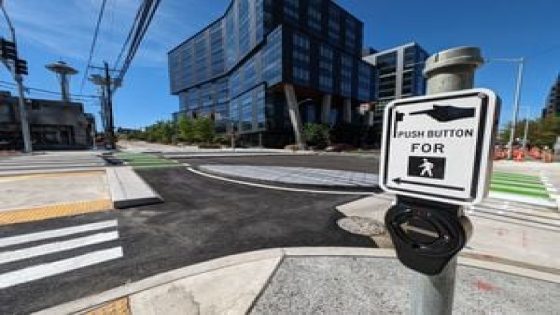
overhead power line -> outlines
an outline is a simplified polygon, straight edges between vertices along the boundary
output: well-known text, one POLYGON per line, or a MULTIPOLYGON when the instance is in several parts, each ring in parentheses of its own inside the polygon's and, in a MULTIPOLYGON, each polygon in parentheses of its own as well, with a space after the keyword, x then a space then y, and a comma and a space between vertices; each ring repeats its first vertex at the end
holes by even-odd
POLYGON ((92 42, 90 47, 88 59, 82 80, 80 89, 80 93, 82 91, 86 80, 87 80, 88 71, 91 64, 92 59, 96 44, 102 18, 104 14, 106 4, 107 0, 103 0, 101 6, 96 24, 93 36, 92 42))
POLYGON ((141 14, 144 10, 145 4, 146 6, 146 1, 143 1, 140 7, 137 12, 131 28, 128 34, 124 43, 123 44, 114 64, 113 68, 117 68, 122 58, 125 51, 129 44, 134 32, 134 29, 136 29, 138 24, 139 23, 141 14))
POLYGON ((138 19, 134 21, 129 34, 131 38, 127 53, 122 65, 121 70, 117 78, 120 83, 123 79, 134 58, 139 47, 147 31, 155 13, 161 1, 159 0, 145 0, 139 8, 137 15, 138 19))
MULTIPOLYGON (((38 88, 33 87, 25 86, 25 90, 31 91, 48 94, 56 95, 60 96, 61 94, 60 92, 54 91, 38 88)), ((74 94, 70 96, 74 99, 96 99, 99 97, 95 95, 74 94)), ((0 84, 5 87, 7 88, 11 88, 15 89, 17 87, 16 84, 11 82, 7 81, 0 80, 0 84)))

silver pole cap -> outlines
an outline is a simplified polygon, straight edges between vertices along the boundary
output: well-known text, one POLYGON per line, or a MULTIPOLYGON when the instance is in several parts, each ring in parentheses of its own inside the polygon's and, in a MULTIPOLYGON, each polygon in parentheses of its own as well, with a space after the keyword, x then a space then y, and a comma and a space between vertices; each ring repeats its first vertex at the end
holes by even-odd
POLYGON ((431 56, 426 60, 423 72, 424 76, 429 77, 434 71, 438 71, 444 68, 460 66, 471 66, 476 68, 483 64, 484 60, 478 47, 472 47, 465 46, 453 48, 439 52, 431 56))

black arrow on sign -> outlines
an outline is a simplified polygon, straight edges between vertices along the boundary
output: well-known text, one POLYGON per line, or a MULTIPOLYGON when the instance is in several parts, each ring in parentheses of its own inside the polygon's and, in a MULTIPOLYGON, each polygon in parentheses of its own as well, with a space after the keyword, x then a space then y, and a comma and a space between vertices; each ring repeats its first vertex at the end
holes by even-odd
POLYGON ((406 184, 410 184, 423 186, 439 188, 446 189, 461 191, 465 191, 465 188, 461 187, 447 186, 445 185, 433 184, 404 180, 399 177, 392 180, 394 183, 399 184, 403 183, 406 184))
POLYGON ((439 122, 447 122, 462 119, 475 117, 475 108, 465 108, 448 105, 438 105, 434 104, 432 109, 414 112, 410 113, 410 115, 415 115, 426 114, 434 119, 439 122))

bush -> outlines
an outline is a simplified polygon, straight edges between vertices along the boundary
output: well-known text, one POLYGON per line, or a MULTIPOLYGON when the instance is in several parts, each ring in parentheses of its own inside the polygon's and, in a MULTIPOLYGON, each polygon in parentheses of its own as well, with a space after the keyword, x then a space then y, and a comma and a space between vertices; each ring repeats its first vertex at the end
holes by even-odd
POLYGON ((305 125, 303 131, 303 136, 307 145, 318 149, 322 149, 328 146, 329 142, 329 132, 330 130, 328 126, 323 124, 309 123, 305 125))

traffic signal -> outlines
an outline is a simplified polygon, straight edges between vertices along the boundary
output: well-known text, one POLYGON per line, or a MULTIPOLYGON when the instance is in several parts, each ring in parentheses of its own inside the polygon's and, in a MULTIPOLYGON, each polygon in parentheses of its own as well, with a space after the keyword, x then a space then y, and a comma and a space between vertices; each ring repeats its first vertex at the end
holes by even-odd
POLYGON ((28 73, 27 61, 21 59, 17 59, 15 62, 15 73, 18 74, 23 75, 27 75, 28 73))
POLYGON ((17 51, 16 47, 14 43, 4 39, 5 38, 0 38, 0 53, 1 57, 5 59, 16 60, 17 58, 17 51))

